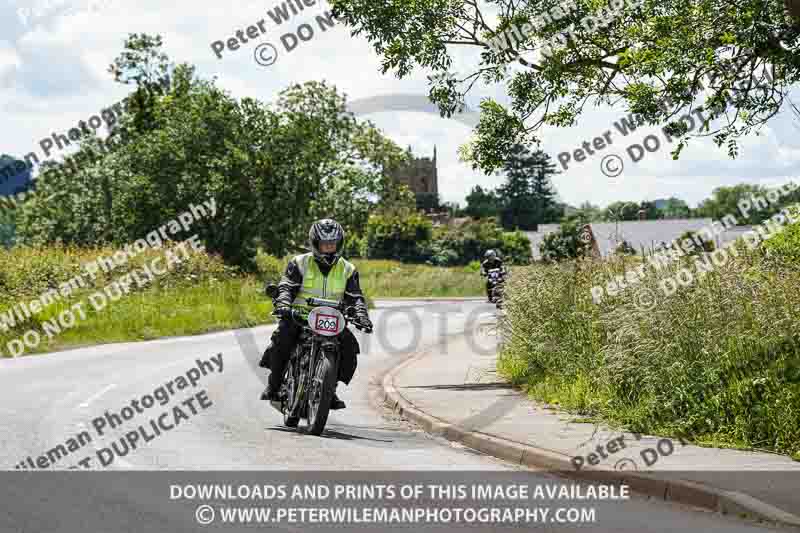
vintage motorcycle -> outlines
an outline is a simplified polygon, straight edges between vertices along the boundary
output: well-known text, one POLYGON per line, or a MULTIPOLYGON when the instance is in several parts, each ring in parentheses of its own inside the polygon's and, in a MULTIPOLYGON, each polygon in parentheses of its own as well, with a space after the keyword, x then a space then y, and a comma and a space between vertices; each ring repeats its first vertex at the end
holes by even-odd
MULTIPOLYGON (((340 336, 349 323, 368 334, 373 331, 358 323, 355 307, 346 307, 340 302, 318 298, 308 298, 305 305, 291 305, 291 318, 302 327, 299 340, 290 357, 279 394, 281 401, 270 401, 273 407, 283 414, 286 427, 298 427, 300 419, 306 419, 309 433, 318 436, 322 434, 327 421, 331 403, 337 385, 340 356, 340 336)), ((274 303, 278 293, 277 285, 269 285, 265 290, 274 303)))
POLYGON ((487 270, 487 278, 489 286, 490 301, 496 304, 498 308, 501 307, 502 303, 503 290, 506 276, 506 271, 502 268, 495 268, 487 270))

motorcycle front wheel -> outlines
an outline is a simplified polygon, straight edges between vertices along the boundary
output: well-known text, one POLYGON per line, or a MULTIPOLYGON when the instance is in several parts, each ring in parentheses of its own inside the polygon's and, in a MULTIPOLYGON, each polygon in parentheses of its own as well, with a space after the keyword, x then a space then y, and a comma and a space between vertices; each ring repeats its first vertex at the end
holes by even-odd
POLYGON ((284 385, 286 389, 286 406, 284 412, 284 424, 288 427, 294 428, 298 426, 300 417, 299 414, 302 398, 301 389, 301 385, 304 381, 300 371, 297 358, 292 357, 287 365, 286 375, 284 381, 284 385))
POLYGON ((320 359, 313 377, 308 395, 308 430, 310 434, 317 436, 322 434, 327 421, 332 400, 335 391, 338 375, 338 359, 335 353, 325 353, 320 359))

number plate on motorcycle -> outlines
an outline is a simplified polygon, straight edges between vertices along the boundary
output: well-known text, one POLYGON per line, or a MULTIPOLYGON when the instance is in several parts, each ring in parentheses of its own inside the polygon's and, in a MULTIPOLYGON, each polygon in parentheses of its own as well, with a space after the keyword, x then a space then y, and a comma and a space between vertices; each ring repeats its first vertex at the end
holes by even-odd
POLYGON ((337 336, 343 331, 346 325, 345 319, 341 312, 331 307, 317 307, 310 312, 308 318, 308 323, 313 332, 319 335, 326 336, 337 336))

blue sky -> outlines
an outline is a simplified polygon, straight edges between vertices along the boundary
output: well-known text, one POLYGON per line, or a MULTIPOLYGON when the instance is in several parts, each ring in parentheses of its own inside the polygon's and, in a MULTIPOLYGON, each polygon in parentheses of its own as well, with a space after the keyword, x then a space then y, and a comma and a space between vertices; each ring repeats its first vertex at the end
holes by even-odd
MULTIPOLYGON (((127 87, 114 83, 105 70, 119 52, 126 35, 134 31, 163 35, 166 53, 175 61, 193 63, 202 77, 216 77, 219 85, 236 97, 251 96, 267 102, 290 83, 324 79, 338 87, 352 101, 390 94, 427 94, 426 72, 416 72, 409 79, 397 80, 392 74, 380 75, 380 59, 362 37, 353 37, 339 24, 322 32, 314 20, 327 6, 321 2, 278 26, 267 14, 283 2, 257 0, 217 2, 180 0, 171 3, 148 0, 53 0, 34 1, 0 0, 0 111, 3 127, 0 133, 0 152, 19 156, 37 149, 39 141, 53 132, 63 132, 124 97, 127 87), (280 37, 306 21, 316 29, 314 36, 287 53, 280 37), (222 59, 216 58, 210 43, 233 38, 240 28, 248 41, 235 50, 224 49, 222 59), (253 58, 257 45, 269 42, 279 51, 275 64, 260 67, 253 58), (246 36, 247 28, 263 19, 265 32, 252 39, 246 36)), ((649 154, 638 164, 631 163, 624 147, 652 133, 665 142, 657 127, 642 128, 624 138, 612 125, 623 113, 622 109, 596 108, 584 114, 579 126, 568 129, 550 129, 542 132, 542 148, 556 158, 558 153, 579 149, 581 144, 612 129, 612 144, 581 163, 575 163, 553 180, 562 199, 574 205, 587 201, 602 205, 618 200, 639 200, 678 196, 695 205, 717 187, 746 181, 774 185, 793 177, 800 180, 800 125, 787 108, 759 135, 742 140, 739 158, 732 160, 709 139, 694 139, 678 161, 672 161, 668 147, 649 154), (618 153, 626 165, 621 176, 611 179, 599 171, 602 157, 618 153)), ((440 193, 445 201, 461 201, 475 184, 492 187, 502 182, 501 176, 484 176, 458 160, 457 148, 470 138, 469 126, 425 112, 389 111, 372 113, 366 116, 401 146, 411 145, 417 155, 431 155, 434 144, 438 147, 440 193)), ((468 99, 475 108, 482 97, 504 98, 501 87, 480 87, 468 99)), ((458 50, 454 67, 472 71, 476 53, 458 50)))

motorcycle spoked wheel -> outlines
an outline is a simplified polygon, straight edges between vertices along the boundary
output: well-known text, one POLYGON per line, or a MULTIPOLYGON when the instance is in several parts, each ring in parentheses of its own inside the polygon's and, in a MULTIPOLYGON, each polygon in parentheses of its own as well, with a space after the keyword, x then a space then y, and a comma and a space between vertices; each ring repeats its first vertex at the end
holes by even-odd
POLYGON ((298 426, 300 417, 300 405, 302 401, 302 377, 298 363, 300 354, 296 353, 290 360, 287 366, 287 374, 284 380, 286 391, 285 395, 287 403, 284 413, 284 424, 288 427, 294 428, 298 426))
POLYGON ((321 435, 327 422, 328 416, 338 377, 338 358, 336 352, 322 352, 312 377, 308 393, 308 433, 317 436, 321 435))

